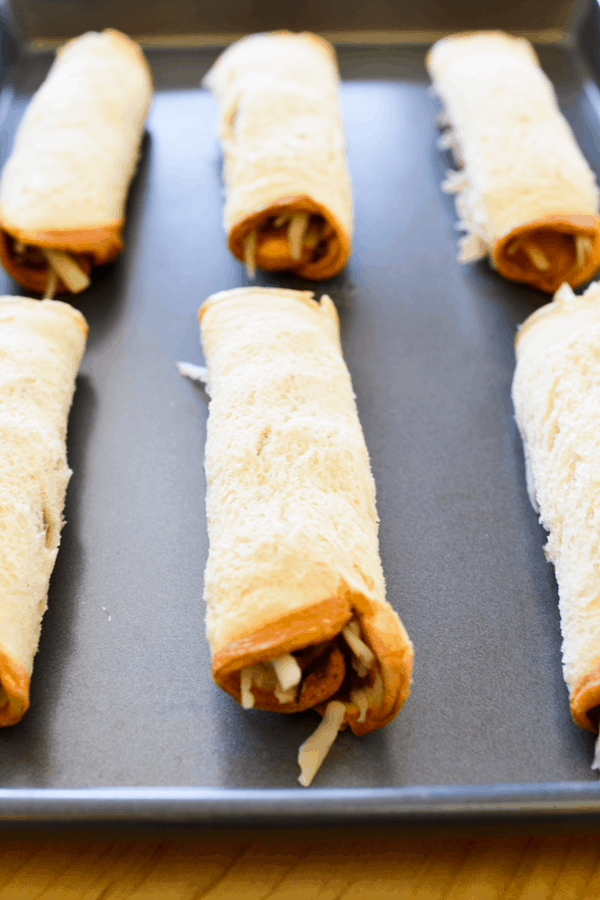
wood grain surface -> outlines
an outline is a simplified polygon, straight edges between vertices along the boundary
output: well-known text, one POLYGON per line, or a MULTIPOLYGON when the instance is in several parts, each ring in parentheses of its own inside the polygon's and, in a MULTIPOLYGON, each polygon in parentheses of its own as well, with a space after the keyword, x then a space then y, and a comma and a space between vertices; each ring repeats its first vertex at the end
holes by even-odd
POLYGON ((369 900, 377 897, 398 900, 570 900, 600 900, 600 835, 545 835, 533 836, 428 839, 302 840, 294 839, 247 841, 192 839, 167 841, 149 840, 80 840, 5 838, 0 842, 0 900, 158 900, 268 900, 369 900))

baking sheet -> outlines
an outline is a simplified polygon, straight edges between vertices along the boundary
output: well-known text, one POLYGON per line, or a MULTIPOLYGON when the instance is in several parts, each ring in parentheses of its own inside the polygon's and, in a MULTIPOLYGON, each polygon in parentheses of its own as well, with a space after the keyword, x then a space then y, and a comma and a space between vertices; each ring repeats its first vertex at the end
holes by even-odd
MULTIPOLYGON (((209 293, 248 284, 242 265, 227 252, 222 225, 221 155, 215 132, 216 104, 198 84, 217 51, 153 50, 149 56, 157 84, 140 166, 129 198, 125 253, 74 303, 89 320, 90 334, 69 423, 68 450, 72 474, 62 540, 34 671, 31 708, 21 723, 0 732, 0 787, 0 810, 0 821, 102 820, 104 806, 121 821, 135 822, 143 810, 163 821, 201 822, 254 820, 297 822, 334 816, 348 823, 414 815, 428 821, 470 813, 494 816, 549 811, 564 815, 599 808, 598 777, 590 769, 594 738, 572 724, 561 669, 556 580, 541 550, 546 539, 527 498, 521 448, 510 399, 515 329, 544 298, 536 292, 501 280, 485 262, 470 266, 457 264, 453 201, 438 188, 450 159, 436 148, 435 102, 428 90, 423 47, 342 47, 339 52, 356 225, 352 257, 343 274, 314 288, 330 294, 340 314, 342 340, 377 485, 381 551, 390 602, 398 610, 416 647, 412 695, 393 724, 364 738, 340 735, 310 790, 297 787, 297 749, 318 722, 311 712, 290 717, 242 709, 212 684, 201 597, 207 549, 203 452, 208 403, 203 389, 178 375, 176 360, 201 362, 196 312, 209 293)), ((589 163, 600 175, 600 100, 596 86, 586 80, 574 51, 551 45, 539 53, 589 163)), ((24 108, 48 69, 51 57, 22 59, 0 95, 4 158, 24 108)), ((256 283, 305 289, 314 286, 289 276, 258 273, 256 283)), ((3 272, 0 293, 22 293, 3 272)))

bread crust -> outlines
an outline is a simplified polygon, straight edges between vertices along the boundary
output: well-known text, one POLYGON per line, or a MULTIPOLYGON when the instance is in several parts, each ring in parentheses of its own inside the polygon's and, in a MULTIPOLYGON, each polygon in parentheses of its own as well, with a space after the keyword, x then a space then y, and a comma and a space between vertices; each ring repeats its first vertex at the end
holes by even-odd
MULTIPOLYGON (((348 601, 337 598, 325 599, 305 609, 280 617, 249 635, 230 642, 222 648, 214 655, 212 665, 213 675, 218 684, 227 675, 234 672, 238 673, 243 668, 335 637, 353 616, 348 601)), ((235 692, 239 700, 239 689, 235 692)))
POLYGON ((449 36, 436 43, 427 56, 427 65, 436 90, 445 107, 443 146, 452 149, 460 169, 450 173, 442 188, 455 195, 460 229, 466 233, 460 241, 460 261, 469 262, 488 256, 493 267, 506 278, 529 285, 546 293, 553 293, 565 282, 575 287, 587 281, 600 265, 600 228, 598 188, 594 174, 581 153, 571 129, 560 112, 552 85, 541 69, 535 52, 527 41, 498 32, 473 32, 449 36))
POLYGON ((242 670, 293 652, 304 674, 295 700, 278 701, 270 688, 253 689, 255 707, 286 713, 312 708, 323 715, 328 701, 341 699, 346 708, 346 722, 356 734, 364 734, 392 720, 409 694, 413 648, 400 620, 386 600, 378 551, 374 487, 348 374, 340 352, 338 319, 329 297, 317 303, 310 292, 246 287, 213 295, 199 310, 211 398, 206 452, 207 498, 210 550, 204 586, 215 682, 240 702, 242 670), (352 620, 376 659, 366 675, 355 674, 342 630, 352 620), (350 694, 359 686, 369 707, 365 715, 350 694))
POLYGON ((280 31, 266 34, 252 35, 233 44, 225 51, 207 75, 205 82, 219 103, 219 131, 225 160, 224 173, 226 188, 225 225, 230 251, 244 262, 244 240, 255 229, 260 240, 260 228, 273 218, 303 212, 322 217, 325 224, 317 252, 305 246, 300 260, 293 260, 289 253, 271 255, 261 251, 259 239, 256 250, 256 267, 272 271, 287 270, 311 280, 321 280, 337 274, 344 266, 350 253, 352 226, 352 195, 345 154, 345 141, 339 106, 339 82, 334 49, 325 41, 313 34, 280 31))

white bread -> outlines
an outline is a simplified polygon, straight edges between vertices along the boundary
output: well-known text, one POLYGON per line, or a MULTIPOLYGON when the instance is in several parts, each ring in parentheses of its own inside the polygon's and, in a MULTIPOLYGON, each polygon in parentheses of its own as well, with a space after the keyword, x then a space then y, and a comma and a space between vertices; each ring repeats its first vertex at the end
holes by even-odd
POLYGON ((15 279, 29 289, 43 292, 47 275, 47 265, 23 264, 14 250, 14 239, 31 246, 60 249, 75 254, 88 272, 92 265, 109 262, 120 253, 128 187, 136 167, 144 124, 151 100, 152 82, 148 65, 139 46, 118 31, 108 29, 100 33, 90 32, 70 41, 60 49, 45 81, 28 106, 0 182, 0 256, 5 267, 15 279))
POLYGON ((224 176, 226 189, 225 226, 231 251, 240 259, 244 260, 244 241, 252 231, 257 229, 256 265, 260 268, 274 270, 288 269, 313 280, 331 277, 343 267, 349 254, 352 229, 352 196, 345 149, 345 138, 339 99, 339 80, 334 50, 324 39, 308 33, 296 34, 283 31, 250 36, 234 43, 222 54, 204 80, 219 103, 219 133, 224 155, 224 176), (271 234, 272 255, 265 242, 269 220, 297 212, 305 212, 325 222, 320 247, 304 250, 299 261, 291 258, 283 235, 283 248, 277 252, 276 231, 271 234))
POLYGON ((207 633, 213 656, 213 675, 223 688, 240 700, 240 674, 243 668, 260 664, 287 653, 295 653, 305 669, 306 652, 318 645, 326 648, 309 692, 306 678, 297 702, 278 704, 268 692, 255 692, 257 706, 289 713, 312 706, 323 713, 328 699, 342 700, 346 707, 346 721, 358 735, 389 722, 408 695, 413 649, 402 623, 385 598, 384 580, 379 555, 375 488, 349 376, 342 357, 336 310, 328 296, 315 303, 310 292, 246 287, 212 295, 200 309, 201 335, 206 359, 211 400, 206 445, 207 509, 210 549, 205 578, 207 633), (352 618, 375 656, 376 665, 363 682, 351 673, 341 631, 352 618), (364 687, 369 708, 365 717, 349 695, 352 688, 364 687))
POLYGON ((597 730, 598 718, 596 707, 600 705, 600 519, 598 514, 600 486, 600 285, 594 282, 582 296, 575 296, 568 286, 563 286, 550 304, 541 308, 526 320, 518 335, 516 343, 517 364, 512 391, 517 423, 524 443, 530 499, 549 535, 545 550, 547 558, 554 564, 558 586, 563 643, 562 650, 564 676, 569 689, 571 712, 578 725, 589 730, 597 730))
POLYGON ((78 369, 85 345, 87 325, 82 315, 68 304, 11 297, 0 297, 0 685, 0 725, 12 725, 20 719, 29 705, 29 684, 38 643, 42 617, 47 605, 48 584, 58 551, 66 487, 71 473, 67 465, 65 445, 66 424, 78 369))
POLYGON ((542 71, 530 42, 498 32, 478 32, 451 36, 438 41, 428 54, 427 65, 450 127, 442 139, 444 146, 452 147, 463 171, 450 174, 444 189, 457 194, 456 203, 461 229, 466 233, 461 242, 461 261, 472 261, 488 255, 493 266, 504 276, 553 294, 564 281, 575 287, 590 278, 600 264, 600 226, 597 182, 558 106, 552 84, 542 71), (536 251, 543 254, 535 265, 536 251))

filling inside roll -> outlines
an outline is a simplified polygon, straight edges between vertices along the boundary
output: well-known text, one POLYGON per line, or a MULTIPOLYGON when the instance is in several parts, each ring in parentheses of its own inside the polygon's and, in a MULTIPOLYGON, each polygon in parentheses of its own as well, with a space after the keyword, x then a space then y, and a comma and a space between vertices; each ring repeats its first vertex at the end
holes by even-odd
POLYGON ((254 277, 256 267, 268 271, 293 271, 306 278, 319 279, 329 277, 338 272, 349 251, 342 244, 341 231, 326 213, 308 198, 299 198, 293 201, 284 200, 245 219, 232 229, 230 237, 230 250, 245 263, 249 278, 254 277))
POLYGON ((591 277, 600 264, 600 230, 597 220, 590 216, 574 216, 562 219, 558 218, 533 223, 514 230, 496 243, 494 250, 494 263, 500 274, 512 280, 533 285, 552 294, 565 282, 576 286, 591 277))
POLYGON ((18 283, 39 294, 47 295, 50 287, 54 286, 53 294, 79 293, 88 287, 93 266, 110 262, 117 256, 122 247, 122 242, 112 234, 104 234, 105 229, 98 229, 98 236, 91 235, 89 239, 90 248, 84 250, 77 247, 82 244, 80 235, 72 242, 68 233, 61 239, 56 240, 40 238, 39 243, 24 238, 20 239, 11 234, 4 229, 0 229, 0 259, 5 269, 18 283))
POLYGON ((356 734, 371 730, 366 718, 370 712, 379 715, 384 701, 384 686, 377 657, 366 641, 357 618, 352 616, 334 637, 276 656, 269 656, 268 649, 262 654, 266 657, 241 668, 232 668, 226 675, 219 678, 219 683, 240 702, 244 708, 259 708, 264 710, 292 713, 314 708, 323 715, 323 720, 312 736, 300 747, 298 761, 301 769, 300 782, 303 786, 309 786, 340 730, 348 723, 356 734))
POLYGON ((253 707, 276 712, 293 713, 313 708, 324 717, 324 721, 300 749, 301 784, 308 786, 339 730, 348 725, 356 735, 365 734, 391 720, 408 695, 412 662, 412 648, 409 642, 399 651, 390 649, 388 638, 393 644, 395 636, 388 616, 396 617, 390 610, 383 613, 384 618, 376 622, 355 613, 345 601, 334 599, 321 602, 305 611, 284 617, 249 636, 229 644, 213 657, 213 674, 217 683, 246 708, 253 707))
POLYGON ((361 723, 365 721, 369 705, 369 694, 375 692, 380 700, 381 681, 378 677, 375 655, 361 637, 360 626, 356 619, 352 619, 333 640, 326 641, 243 668, 239 673, 239 689, 242 705, 246 708, 257 706, 264 709, 289 713, 302 711, 319 705, 334 698, 354 703, 358 711, 357 722, 361 723))

